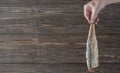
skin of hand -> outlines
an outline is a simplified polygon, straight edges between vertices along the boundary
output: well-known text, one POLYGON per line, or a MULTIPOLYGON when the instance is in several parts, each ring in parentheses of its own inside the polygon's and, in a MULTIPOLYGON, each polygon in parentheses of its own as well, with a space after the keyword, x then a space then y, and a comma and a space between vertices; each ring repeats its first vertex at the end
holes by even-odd
POLYGON ((98 15, 101 10, 107 5, 120 2, 120 0, 93 0, 88 3, 84 5, 84 15, 87 20, 89 23, 90 24, 97 24, 97 23, 99 20, 98 15))
POLYGON ((106 5, 106 0, 93 0, 88 3, 84 5, 84 15, 87 20, 89 23, 90 25, 92 23, 97 24, 98 20, 99 22, 98 14, 106 5))

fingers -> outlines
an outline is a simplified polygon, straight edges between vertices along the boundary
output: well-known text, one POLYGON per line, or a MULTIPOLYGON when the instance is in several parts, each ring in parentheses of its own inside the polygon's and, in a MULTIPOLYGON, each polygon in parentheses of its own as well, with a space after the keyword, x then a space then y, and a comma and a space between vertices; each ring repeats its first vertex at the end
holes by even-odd
POLYGON ((87 5, 85 5, 84 8, 84 15, 88 22, 89 23, 90 23, 91 17, 91 11, 87 5))
POLYGON ((99 19, 97 15, 98 14, 96 14, 92 12, 90 11, 92 10, 90 10, 86 8, 85 7, 84 14, 84 15, 90 25, 92 23, 97 24, 99 20, 99 19))
POLYGON ((100 10, 98 5, 97 7, 97 3, 96 5, 95 2, 92 1, 90 2, 85 5, 84 6, 84 15, 90 25, 92 23, 97 24, 98 20, 99 22, 98 14, 100 10))
POLYGON ((98 9, 93 7, 91 16, 91 20, 90 23, 96 23, 98 20, 98 11, 99 13, 98 9))
POLYGON ((94 24, 98 24, 99 20, 99 19, 100 18, 96 17, 94 24))

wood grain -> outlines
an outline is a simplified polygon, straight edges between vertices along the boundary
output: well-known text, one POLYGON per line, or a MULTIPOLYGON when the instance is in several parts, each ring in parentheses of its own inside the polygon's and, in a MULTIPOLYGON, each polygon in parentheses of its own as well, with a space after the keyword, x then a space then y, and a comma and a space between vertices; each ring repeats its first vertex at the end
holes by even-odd
MULTIPOLYGON (((85 4, 90 0, 0 0, 0 73, 87 73, 86 69, 87 69, 85 62, 85 58, 86 44, 89 27, 88 23, 84 16, 83 9, 84 4, 85 4)), ((100 12, 99 16, 100 20, 98 24, 97 26, 96 24, 96 32, 99 45, 100 61, 100 65, 95 71, 95 73, 119 73, 120 71, 120 52, 119 54, 120 48, 119 50, 120 44, 120 24, 120 12, 119 7, 120 9, 120 5, 119 3, 117 4, 109 5, 100 12)))
MULTIPOLYGON (((14 42, 10 43, 12 42, 9 43, 1 43, 0 46, 1 46, 0 49, 0 56, 1 58, 0 63, 85 63, 85 45, 79 44, 80 45, 73 44, 57 43, 43 43, 39 44, 34 42, 31 42, 36 44, 26 44, 25 42, 23 43, 24 42, 19 42, 19 45, 18 42, 12 43, 14 42), (20 44, 21 43, 23 44, 20 44)), ((100 48, 100 62, 103 63, 119 63, 120 57, 119 48, 100 48)))
MULTIPOLYGON (((2 73, 17 73, 15 72, 20 73, 62 73, 60 72, 65 73, 78 73, 82 72, 83 73, 88 73, 86 67, 87 69, 86 64, 81 64, 77 63, 75 64, 1 64, 0 67, 1 68, 0 71, 2 73)), ((116 72, 114 73, 119 73, 120 69, 119 64, 100 64, 100 65, 97 69, 96 68, 94 73, 112 73, 116 72)))

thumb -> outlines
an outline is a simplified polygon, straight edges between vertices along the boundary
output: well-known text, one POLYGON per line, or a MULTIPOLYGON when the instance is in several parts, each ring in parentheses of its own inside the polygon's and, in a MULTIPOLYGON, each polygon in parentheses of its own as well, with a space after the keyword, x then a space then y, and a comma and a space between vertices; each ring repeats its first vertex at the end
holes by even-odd
POLYGON ((97 9, 93 9, 92 12, 91 18, 90 22, 93 23, 95 23, 95 21, 98 15, 98 13, 97 9))

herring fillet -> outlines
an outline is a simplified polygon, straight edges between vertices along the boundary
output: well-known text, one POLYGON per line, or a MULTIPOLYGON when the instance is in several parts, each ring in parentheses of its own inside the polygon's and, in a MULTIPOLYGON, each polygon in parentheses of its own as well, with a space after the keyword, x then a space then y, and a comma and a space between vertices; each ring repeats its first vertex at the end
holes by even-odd
POLYGON ((95 24, 90 24, 90 27, 88 36, 86 46, 86 59, 88 70, 88 71, 92 71, 92 69, 97 67, 99 65, 99 61, 98 56, 99 58, 98 50, 98 46, 96 37, 95 28, 95 24))

